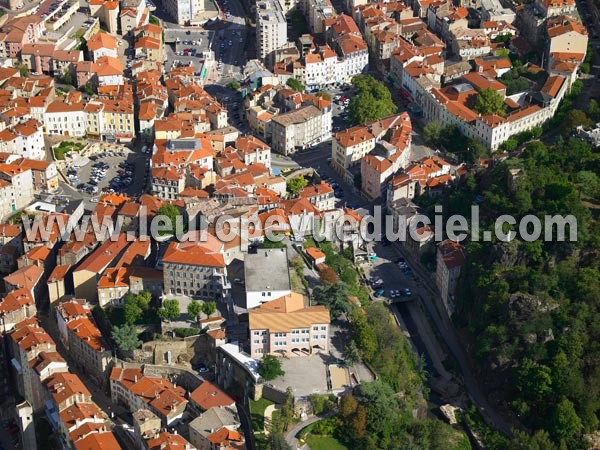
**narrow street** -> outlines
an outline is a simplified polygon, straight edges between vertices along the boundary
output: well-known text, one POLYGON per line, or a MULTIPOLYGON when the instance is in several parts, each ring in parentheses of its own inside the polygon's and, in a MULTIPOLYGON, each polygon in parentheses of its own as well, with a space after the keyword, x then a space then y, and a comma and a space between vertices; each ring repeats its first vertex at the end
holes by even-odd
MULTIPOLYGON (((401 248, 399 244, 392 247, 398 256, 403 256, 418 278, 413 293, 417 294, 420 302, 424 306, 435 325, 439 333, 443 338, 447 347, 458 364, 462 375, 462 380, 467 393, 488 425, 508 436, 512 434, 512 426, 489 403, 480 383, 473 374, 471 366, 463 345, 459 338, 449 317, 443 309, 440 297, 431 274, 424 269, 412 256, 401 248)), ((428 320, 425 316, 422 320, 428 320)), ((438 351, 443 353, 442 348, 438 351)))

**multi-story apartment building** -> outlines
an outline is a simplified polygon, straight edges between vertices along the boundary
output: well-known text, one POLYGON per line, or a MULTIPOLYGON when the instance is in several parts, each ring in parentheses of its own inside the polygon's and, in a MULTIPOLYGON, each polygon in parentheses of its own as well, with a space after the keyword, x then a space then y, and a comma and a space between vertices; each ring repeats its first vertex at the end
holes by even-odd
POLYGON ((214 407, 200 415, 189 423, 189 438, 191 443, 200 450, 223 450, 239 448, 246 448, 243 434, 239 431, 240 425, 240 421, 236 409, 228 407, 214 407))
POLYGON ((10 205, 12 211, 15 212, 20 210, 27 206, 33 201, 34 187, 32 169, 14 164, 0 164, 0 180, 10 183, 14 189, 14 195, 11 200, 10 205))
POLYGON ((179 198, 179 195, 185 188, 186 175, 183 169, 172 167, 156 167, 152 169, 152 194, 158 198, 165 200, 175 200, 179 198))
POLYGON ((72 101, 68 99, 57 100, 49 104, 43 116, 43 122, 46 133, 67 136, 80 137, 86 135, 86 115, 84 109, 84 104, 79 98, 72 101))
POLYGON ((0 323, 2 332, 6 333, 13 329, 17 324, 28 318, 35 316, 37 312, 35 302, 29 291, 21 288, 7 293, 4 298, 0 301, 0 315, 1 319, 0 323))
POLYGON ((34 119, 26 119, 10 127, 3 130, 0 134, 0 148, 2 152, 10 153, 21 157, 36 160, 41 160, 45 159, 45 149, 43 135, 43 128, 41 123, 34 119))
POLYGON ((85 302, 72 300, 72 301, 59 304, 55 309, 57 322, 63 343, 78 366, 92 377, 101 385, 105 382, 106 372, 111 360, 111 353, 104 341, 102 334, 95 324, 91 311, 85 302))
POLYGON ((20 158, 13 161, 14 164, 31 170, 33 181, 33 187, 35 192, 39 192, 50 193, 55 191, 58 187, 58 170, 56 164, 52 162, 30 159, 20 158))
POLYGON ((371 132, 367 126, 356 126, 335 134, 332 140, 332 166, 336 172, 345 177, 347 169, 355 165, 374 148, 376 142, 375 137, 371 132))
MULTIPOLYGON (((275 51, 283 47, 287 44, 287 22, 281 6, 277 0, 262 0, 256 3, 256 28, 257 50, 257 56, 262 60, 274 62, 273 57, 275 51)), ((266 65, 273 65, 268 63, 266 65)))
POLYGON ((271 165, 271 148, 264 142, 252 135, 238 137, 235 142, 235 147, 241 159, 246 166, 257 163, 262 164, 267 168, 270 169, 271 165))
POLYGON ((87 41, 87 48, 94 62, 105 56, 109 56, 114 58, 118 58, 118 46, 116 37, 110 34, 102 32, 95 33, 87 41))
POLYGON ((449 240, 445 240, 438 245, 437 250, 436 279, 436 284, 441 293, 443 303, 449 316, 454 313, 454 302, 453 297, 457 282, 460 275, 462 266, 465 262, 466 257, 463 246, 457 242, 449 240))
POLYGON ((149 409, 159 417, 165 427, 173 424, 180 420, 188 403, 185 398, 186 390, 180 386, 176 386, 164 378, 144 375, 141 369, 137 368, 125 369, 115 366, 110 373, 110 381, 111 397, 113 401, 125 406, 132 412, 142 409, 149 409))
POLYGON ((197 297, 213 299, 217 298, 222 299, 228 295, 230 285, 227 279, 227 272, 223 252, 223 244, 211 236, 207 242, 174 242, 170 243, 163 257, 164 289, 166 293, 187 295, 197 297))
POLYGON ((245 256, 244 263, 244 275, 246 291, 246 308, 250 309, 283 296, 290 294, 291 290, 291 284, 287 260, 287 251, 284 249, 265 249, 254 253, 250 253, 245 256))
POLYGON ((163 3, 163 6, 171 17, 179 24, 183 25, 187 23, 191 24, 196 23, 201 19, 201 14, 206 10, 204 0, 169 0, 163 3))
POLYGON ((334 209, 335 203, 334 189, 327 183, 323 181, 321 183, 307 186, 302 189, 299 194, 299 198, 306 198, 320 210, 323 211, 334 209))
POLYGON ((392 162, 384 156, 369 154, 361 159, 361 191, 371 200, 380 199, 384 192, 381 190, 386 187, 387 183, 391 178, 394 172, 392 162))
POLYGON ((341 77, 338 83, 350 82, 353 77, 367 70, 369 62, 369 53, 368 48, 357 25, 351 17, 341 13, 340 15, 326 22, 328 27, 326 33, 327 41, 337 52, 343 64, 343 68, 340 72, 341 77))
POLYGON ((283 356, 302 356, 314 353, 327 353, 329 349, 329 329, 330 319, 329 312, 322 304, 305 308, 303 296, 294 292, 262 305, 248 312, 250 342, 250 355, 254 358, 261 358, 266 354, 271 354, 283 356))
POLYGON ((298 3, 304 13, 310 33, 314 35, 320 35, 325 31, 324 26, 325 21, 332 18, 337 14, 330 0, 304 0, 298 3))
POLYGON ((271 127, 272 139, 271 144, 273 150, 285 155, 293 153, 298 149, 302 149, 310 147, 320 143, 330 138, 331 134, 331 106, 329 105, 321 109, 310 104, 305 107, 275 116, 271 121, 271 127))
POLYGON ((22 321, 15 325, 13 329, 10 333, 10 349, 12 368, 16 381, 18 393, 28 401, 36 411, 43 407, 43 401, 34 389, 35 386, 30 362, 36 359, 41 352, 56 352, 56 345, 52 339, 43 328, 39 325, 35 316, 33 316, 22 321))
MULTIPOLYGON (((12 272, 16 267, 17 258, 20 257, 23 252, 23 241, 21 233, 21 228, 10 224, 0 224, 0 273, 5 274, 12 272)), ((4 215, 1 208, 0 210, 0 216, 4 215)), ((2 195, 2 189, 0 185, 0 195, 2 195)), ((0 205, 3 199, 0 197, 0 205)))

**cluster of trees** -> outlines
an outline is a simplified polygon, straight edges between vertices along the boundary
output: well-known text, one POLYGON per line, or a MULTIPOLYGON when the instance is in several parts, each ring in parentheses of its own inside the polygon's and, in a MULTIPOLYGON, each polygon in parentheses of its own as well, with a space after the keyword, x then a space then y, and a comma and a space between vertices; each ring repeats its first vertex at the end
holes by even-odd
POLYGON ((468 259, 461 276, 455 321, 472 339, 472 348, 484 374, 529 430, 541 430, 528 438, 528 447, 501 440, 496 448, 584 448, 581 439, 584 433, 598 430, 600 408, 600 312, 600 225, 589 209, 600 203, 600 184, 598 176, 600 152, 579 139, 559 140, 552 148, 539 141, 528 142, 520 159, 510 159, 476 178, 470 177, 442 200, 446 214, 468 214, 474 198, 481 198, 480 215, 482 229, 493 230, 495 218, 504 213, 513 216, 518 221, 528 213, 542 219, 542 236, 545 231, 543 218, 548 215, 573 215, 577 221, 577 242, 558 241, 553 229, 554 239, 547 242, 542 239, 532 242, 517 239, 510 242, 471 242, 467 244, 468 259), (514 177, 514 168, 521 169, 520 174, 514 177), (553 441, 540 447, 537 443, 553 441))
POLYGON ((175 298, 170 300, 164 300, 161 307, 157 310, 157 314, 160 319, 164 321, 168 321, 177 319, 181 315, 179 302, 175 298))
POLYGON ((157 211, 157 216, 163 216, 168 219, 167 225, 171 225, 169 229, 162 230, 158 231, 160 236, 167 235, 179 233, 182 233, 184 230, 183 218, 179 209, 175 205, 171 204, 163 204, 157 211), (179 217, 179 224, 177 223, 179 217))
POLYGON ((360 124, 372 120, 377 120, 391 115, 395 113, 397 108, 392 99, 391 93, 385 84, 368 75, 361 75, 352 78, 352 83, 357 91, 357 95, 350 100, 348 111, 348 117, 350 122, 354 124, 360 124))
POLYGON ((482 115, 495 114, 502 116, 506 115, 506 105, 502 94, 490 88, 487 88, 480 91, 476 96, 472 107, 474 111, 482 115))
POLYGON ((540 87, 544 84, 548 76, 548 73, 544 71, 539 71, 535 72, 530 70, 520 60, 513 58, 512 62, 514 67, 500 77, 500 81, 506 86, 506 94, 511 95, 528 90, 533 83, 537 83, 540 87))
POLYGON ((261 359, 258 364, 258 372, 261 377, 266 381, 270 381, 276 378, 285 374, 281 367, 281 361, 276 357, 272 355, 268 354, 261 359))
POLYGON ((564 97, 555 114, 551 120, 547 122, 546 129, 551 130, 556 129, 560 129, 564 132, 563 124, 567 115, 574 109, 573 105, 576 99, 580 94, 583 88, 583 84, 580 80, 576 80, 573 84, 569 93, 564 97))
POLYGON ((201 303, 196 300, 192 300, 187 307, 187 312, 190 317, 195 321, 201 313, 202 313, 209 317, 217 310, 217 304, 213 301, 206 301, 201 303))
POLYGON ((286 398, 280 409, 272 414, 271 422, 268 426, 269 430, 269 440, 267 444, 269 450, 292 450, 285 438, 284 434, 287 430, 294 417, 294 397, 292 388, 288 387, 286 391, 286 398))
POLYGON ((128 324, 143 323, 152 323, 156 321, 156 308, 151 306, 152 296, 150 292, 146 291, 142 291, 136 295, 130 292, 125 295, 124 299, 123 316, 124 322, 128 324))
POLYGON ((488 154, 488 151, 483 144, 476 139, 465 137, 456 125, 444 126, 441 122, 435 121, 427 123, 423 130, 423 137, 426 143, 433 147, 442 147, 447 151, 455 154, 459 157, 468 162, 474 162, 488 154))
POLYGON ((511 152, 517 149, 521 145, 532 140, 538 139, 542 134, 543 131, 541 127, 536 127, 532 129, 525 131, 513 136, 502 143, 499 150, 503 152, 511 152))
POLYGON ((355 393, 343 396, 340 402, 340 414, 338 418, 331 419, 328 428, 333 430, 334 436, 350 448, 359 448, 367 450, 408 450, 470 450, 471 446, 466 435, 455 430, 450 426, 436 419, 416 419, 412 416, 412 412, 389 385, 381 381, 376 381, 369 383, 362 383, 355 393))
POLYGON ((289 78, 286 83, 287 86, 294 90, 298 92, 303 92, 304 90, 304 86, 301 81, 295 78, 289 78))
POLYGON ((330 242, 321 242, 319 245, 320 249, 326 256, 326 264, 333 269, 339 280, 333 280, 332 273, 323 275, 330 278, 325 280, 325 284, 340 284, 344 289, 346 295, 355 296, 361 304, 365 305, 369 303, 370 298, 368 289, 360 282, 359 275, 356 268, 353 264, 353 251, 351 247, 347 247, 341 252, 336 251, 330 242))
POLYGON ((304 176, 299 176, 286 180, 286 187, 287 191, 291 196, 296 197, 302 190, 302 189, 308 185, 308 182, 304 176))

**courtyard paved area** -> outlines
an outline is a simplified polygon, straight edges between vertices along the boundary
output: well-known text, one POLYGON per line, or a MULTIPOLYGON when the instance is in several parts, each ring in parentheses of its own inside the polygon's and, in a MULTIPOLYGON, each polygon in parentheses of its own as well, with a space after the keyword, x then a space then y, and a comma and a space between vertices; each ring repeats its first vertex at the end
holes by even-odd
POLYGON ((281 358, 282 369, 286 374, 270 382, 276 388, 285 392, 288 386, 292 386, 295 397, 304 397, 316 393, 323 394, 328 392, 327 379, 327 363, 331 361, 331 356, 320 354, 316 354, 303 357, 281 358))

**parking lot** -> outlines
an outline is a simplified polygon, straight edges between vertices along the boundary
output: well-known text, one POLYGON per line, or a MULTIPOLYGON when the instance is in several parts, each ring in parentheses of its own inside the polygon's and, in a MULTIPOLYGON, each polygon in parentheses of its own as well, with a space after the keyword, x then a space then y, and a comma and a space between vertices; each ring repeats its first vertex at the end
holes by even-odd
POLYGON ((84 165, 78 168, 76 160, 73 165, 66 168, 66 175, 72 188, 83 194, 93 195, 97 195, 108 192, 127 192, 133 183, 136 166, 133 161, 128 161, 129 156, 133 153, 128 148, 124 147, 117 151, 104 151, 89 157, 84 165))

